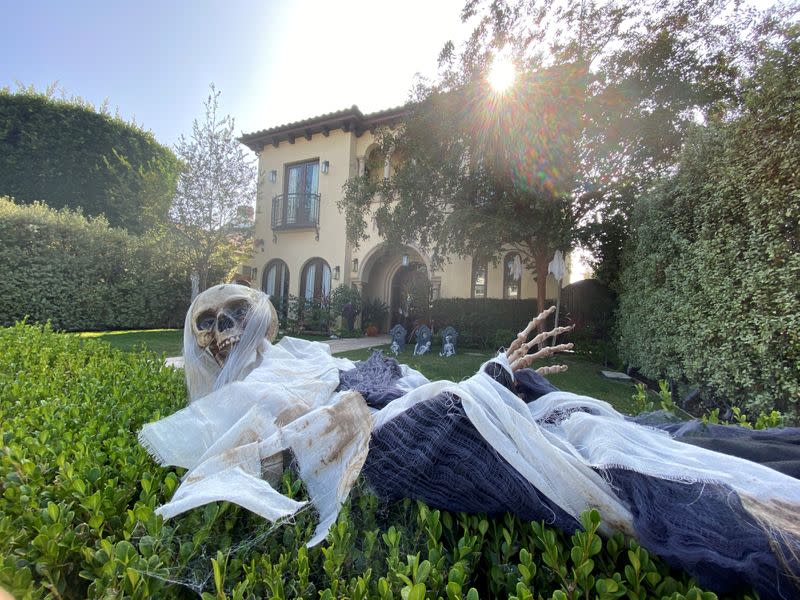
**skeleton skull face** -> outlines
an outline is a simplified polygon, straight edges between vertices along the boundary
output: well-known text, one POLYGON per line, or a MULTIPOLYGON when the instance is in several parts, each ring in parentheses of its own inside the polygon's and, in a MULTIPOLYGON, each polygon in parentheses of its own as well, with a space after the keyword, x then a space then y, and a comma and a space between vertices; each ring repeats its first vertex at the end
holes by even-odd
MULTIPOLYGON (((234 284, 224 284, 210 288, 198 296, 194 301, 191 316, 191 326, 197 344, 201 350, 211 355, 218 364, 222 366, 234 347, 241 339, 253 307, 259 299, 261 292, 248 287, 234 284)), ((274 307, 269 303, 271 315, 269 329, 263 334, 271 340, 275 337, 278 322, 274 307)))

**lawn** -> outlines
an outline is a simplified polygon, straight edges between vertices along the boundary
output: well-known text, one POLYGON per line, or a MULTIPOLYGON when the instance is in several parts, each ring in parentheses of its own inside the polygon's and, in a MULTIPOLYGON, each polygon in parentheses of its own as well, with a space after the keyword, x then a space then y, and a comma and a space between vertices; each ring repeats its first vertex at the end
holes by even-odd
POLYGON ((130 351, 144 348, 157 353, 163 353, 170 357, 182 354, 183 334, 183 329, 155 329, 153 330, 144 330, 85 332, 74 334, 82 338, 98 339, 109 343, 112 347, 124 351, 130 351))
MULTIPOLYGON (((169 356, 182 356, 183 334, 183 329, 155 329, 153 330, 143 330, 84 332, 69 335, 76 335, 82 338, 98 339, 109 343, 112 347, 124 351, 131 351, 144 348, 157 353, 163 353, 169 356)), ((305 335, 296 337, 318 341, 329 338, 322 336, 305 335)))

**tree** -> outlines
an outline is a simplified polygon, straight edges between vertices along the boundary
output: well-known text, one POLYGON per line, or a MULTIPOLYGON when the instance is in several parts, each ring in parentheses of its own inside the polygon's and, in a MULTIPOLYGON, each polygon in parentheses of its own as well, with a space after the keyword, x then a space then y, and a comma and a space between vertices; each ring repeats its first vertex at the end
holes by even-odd
POLYGON ((210 270, 233 266, 240 260, 243 250, 250 244, 251 224, 249 217, 256 193, 256 168, 234 136, 234 120, 229 116, 219 116, 219 93, 212 84, 210 93, 204 104, 206 117, 201 121, 194 120, 191 138, 181 137, 176 149, 178 155, 184 164, 170 212, 172 228, 180 240, 191 274, 198 277, 200 291, 208 287, 210 270))
POLYGON ((157 142, 151 133, 108 113, 103 106, 99 111, 79 98, 56 98, 54 86, 41 93, 32 88, 22 88, 14 94, 7 89, 0 90, 0 195, 8 195, 23 203, 42 201, 54 208, 80 209, 88 216, 104 215, 112 226, 125 228, 134 233, 141 233, 166 219, 180 166, 173 152, 157 142))
POLYGON ((397 242, 415 241, 438 256, 482 253, 496 260, 504 247, 517 249, 536 274, 540 309, 544 302, 547 265, 555 249, 570 249, 583 225, 601 220, 604 212, 626 215, 626 204, 655 178, 671 167, 689 124, 735 93, 735 75, 745 60, 732 35, 752 17, 739 11, 725 17, 731 1, 705 0, 688 5, 680 0, 596 3, 589 0, 554 3, 541 0, 470 0, 463 9, 462 18, 477 20, 472 36, 459 52, 449 43, 440 54, 441 73, 436 84, 418 84, 408 119, 399 129, 382 134, 382 148, 408 158, 389 180, 376 182, 364 177, 348 182, 341 207, 347 214, 349 239, 356 245, 365 233, 365 214, 373 197, 382 199, 375 216, 382 235, 397 242), (502 96, 488 90, 485 73, 498 54, 506 54, 521 73, 510 92, 502 96))

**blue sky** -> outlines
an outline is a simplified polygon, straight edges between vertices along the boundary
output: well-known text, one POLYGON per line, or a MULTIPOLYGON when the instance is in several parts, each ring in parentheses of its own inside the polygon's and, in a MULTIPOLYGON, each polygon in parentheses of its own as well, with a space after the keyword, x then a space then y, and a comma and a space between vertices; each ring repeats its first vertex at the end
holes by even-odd
POLYGON ((111 109, 153 131, 158 141, 171 146, 181 133, 190 134, 192 120, 202 114, 202 104, 212 80, 221 92, 222 111, 235 117, 238 130, 251 131, 355 105, 369 112, 403 103, 416 72, 435 75, 436 57, 445 40, 462 37, 467 29, 460 24, 459 12, 464 0, 412 0, 389 2, 362 0, 263 0, 99 1, 0 0, 0 87, 34 84, 39 90, 56 81, 69 95, 77 95, 99 106, 107 98, 111 109))

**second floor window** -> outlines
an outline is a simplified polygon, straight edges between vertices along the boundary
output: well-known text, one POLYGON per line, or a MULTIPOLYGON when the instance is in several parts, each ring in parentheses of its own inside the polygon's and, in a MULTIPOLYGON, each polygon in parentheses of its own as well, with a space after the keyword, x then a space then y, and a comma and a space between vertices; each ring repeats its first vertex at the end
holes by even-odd
POLYGON ((317 205, 316 196, 318 192, 319 176, 319 160, 291 165, 286 166, 286 175, 285 179, 286 185, 286 208, 285 221, 287 225, 313 224, 317 222, 317 205))

